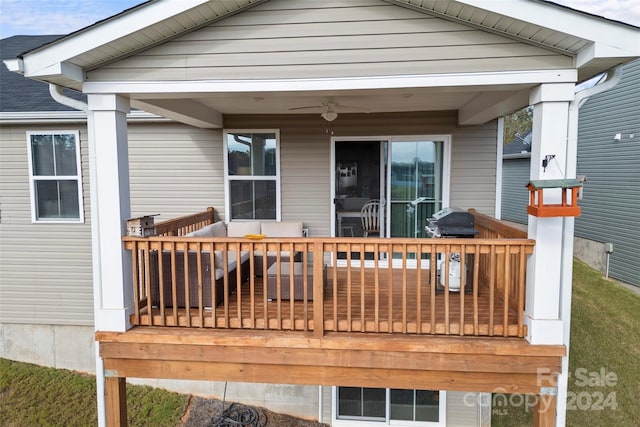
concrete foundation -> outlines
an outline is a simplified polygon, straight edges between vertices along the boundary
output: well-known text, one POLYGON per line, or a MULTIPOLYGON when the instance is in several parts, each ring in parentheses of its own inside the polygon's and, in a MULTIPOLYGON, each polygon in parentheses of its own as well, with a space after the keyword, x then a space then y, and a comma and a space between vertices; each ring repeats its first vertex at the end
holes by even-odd
POLYGON ((586 239, 578 237, 574 237, 574 256, 593 268, 596 269, 604 274, 606 271, 606 258, 605 243, 586 239))
POLYGON ((95 373, 95 355, 94 332, 93 327, 86 326, 0 324, 0 357, 13 360, 61 369, 66 369, 91 373, 95 373))

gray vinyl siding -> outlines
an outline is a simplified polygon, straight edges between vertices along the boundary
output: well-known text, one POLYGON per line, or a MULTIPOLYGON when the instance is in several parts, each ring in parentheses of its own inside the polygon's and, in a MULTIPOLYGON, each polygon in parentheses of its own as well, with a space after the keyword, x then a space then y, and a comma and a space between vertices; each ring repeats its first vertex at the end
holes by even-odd
POLYGON ((452 136, 452 151, 450 205, 466 209, 472 207, 492 216, 495 210, 496 162, 496 121, 483 126, 456 127, 457 113, 452 111, 440 112, 430 112, 352 115, 344 114, 330 124, 323 122, 315 115, 225 115, 225 126, 234 129, 263 129, 274 128, 280 130, 282 210, 282 220, 303 220, 304 226, 309 228, 311 235, 328 236, 331 229, 330 206, 331 200, 330 175, 331 135, 343 138, 368 136, 381 137, 399 135, 421 135, 448 134, 452 136))
POLYGON ((480 424, 478 407, 476 403, 479 402, 478 393, 472 392, 448 391, 446 395, 446 426, 451 427, 460 427, 479 426, 480 424))
POLYGON ((502 174, 503 178, 502 191, 502 208, 501 219, 511 221, 522 224, 528 224, 528 215, 526 210, 529 196, 525 186, 529 181, 530 177, 530 158, 524 158, 520 159, 505 159, 503 162, 503 169, 502 174))
MULTIPOLYGON (((57 325, 93 325, 93 299, 88 152, 86 124, 51 125, 1 126, 0 168, 0 323, 48 324, 57 325), (85 218, 85 224, 35 224, 31 222, 26 131, 80 130, 85 218)), ((159 220, 201 211, 208 206, 213 206, 221 219, 224 215, 224 200, 222 142, 221 131, 203 130, 179 124, 164 123, 138 124, 129 123, 130 186, 132 216, 160 213, 159 220)))
POLYGON ((572 68, 574 61, 571 57, 406 8, 379 0, 310 1, 306 0, 272 0, 130 57, 88 72, 88 80, 161 80, 305 78, 501 71, 572 68))
POLYGON ((159 214, 156 221, 202 211, 207 207, 214 207, 218 218, 224 218, 224 175, 223 166, 222 131, 201 129, 174 123, 133 124, 128 127, 129 141, 130 183, 132 216, 159 214))
POLYGON ((580 110, 579 123, 577 173, 588 177, 583 189, 583 198, 580 202, 582 214, 576 221, 575 235, 579 237, 600 242, 613 242, 614 250, 610 257, 609 276, 640 287, 640 74, 640 59, 624 66, 622 81, 612 89, 589 99, 580 110), (621 141, 613 141, 616 133, 622 133, 621 141))
POLYGON ((93 325, 93 300, 88 168, 83 168, 83 196, 85 215, 85 224, 58 224, 32 223, 29 181, 27 131, 79 130, 81 142, 80 149, 82 164, 86 166, 88 159, 86 124, 66 124, 58 125, 0 126, 0 207, 1 211, 0 230, 0 323, 58 324, 63 325, 93 325))

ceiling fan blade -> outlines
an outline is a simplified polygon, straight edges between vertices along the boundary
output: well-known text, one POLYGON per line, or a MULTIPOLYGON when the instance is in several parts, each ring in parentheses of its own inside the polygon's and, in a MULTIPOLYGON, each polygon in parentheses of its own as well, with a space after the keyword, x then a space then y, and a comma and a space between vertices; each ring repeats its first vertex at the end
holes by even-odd
POLYGON ((305 106, 289 108, 288 110, 292 111, 294 110, 313 109, 320 109, 325 107, 321 105, 315 105, 313 106, 305 106))
POLYGON ((335 108, 339 110, 341 109, 346 110, 358 111, 359 112, 368 113, 369 109, 363 107, 351 106, 339 104, 335 104, 335 108))

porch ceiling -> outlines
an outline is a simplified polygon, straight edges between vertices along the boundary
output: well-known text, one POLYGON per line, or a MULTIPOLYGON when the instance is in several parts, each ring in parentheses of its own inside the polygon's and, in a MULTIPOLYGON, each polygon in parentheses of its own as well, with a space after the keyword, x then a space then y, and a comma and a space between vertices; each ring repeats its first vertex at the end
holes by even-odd
MULTIPOLYGON (((180 93, 170 94, 162 93, 140 94, 131 94, 132 106, 167 116, 171 116, 185 110, 186 105, 201 108, 220 115, 229 114, 315 114, 319 116, 323 109, 322 104, 330 102, 336 103, 335 111, 339 114, 419 111, 465 110, 465 106, 472 106, 474 102, 482 102, 484 111, 504 100, 508 100, 495 115, 505 114, 527 104, 529 91, 534 84, 522 84, 518 85, 499 85, 483 87, 472 86, 464 87, 399 88, 352 90, 307 91, 289 92, 284 91, 233 93, 227 92, 213 93, 180 93)), ((210 122, 211 126, 204 125, 201 127, 216 127, 210 122)), ((493 118, 482 117, 485 121, 493 118)), ((470 120, 467 124, 479 120, 470 120)))

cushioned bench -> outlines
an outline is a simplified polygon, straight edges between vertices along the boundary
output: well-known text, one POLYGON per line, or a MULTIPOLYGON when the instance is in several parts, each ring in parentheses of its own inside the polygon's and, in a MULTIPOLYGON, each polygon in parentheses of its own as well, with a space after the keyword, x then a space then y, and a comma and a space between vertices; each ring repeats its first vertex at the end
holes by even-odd
MULTIPOLYGON (((195 308, 200 306, 199 293, 199 286, 202 285, 202 305, 209 308, 213 302, 212 296, 215 291, 215 305, 221 304, 224 300, 224 256, 223 251, 215 250, 212 265, 210 252, 201 252, 201 277, 198 278, 197 253, 193 251, 188 251, 187 267, 188 271, 187 275, 189 294, 189 307, 195 308), (215 283, 212 287, 212 267, 215 283)), ((221 220, 185 235, 185 237, 242 237, 248 234, 263 234, 269 237, 302 237, 302 222, 296 221, 246 221, 230 222, 227 227, 221 220)), ((164 250, 162 256, 163 302, 165 307, 173 307, 173 297, 172 293, 173 275, 171 268, 171 253, 164 250)), ((182 308, 186 307, 184 251, 176 251, 175 259, 176 294, 177 306, 182 308)), ((158 257, 157 253, 151 253, 150 260, 151 294, 152 306, 160 306, 160 275, 158 257)), ((237 255, 235 251, 228 251, 227 256, 227 267, 229 292, 232 293, 237 290, 237 255)), ((250 271, 249 252, 243 251, 241 255, 240 265, 242 282, 247 281, 250 271)), ((262 276, 264 255, 261 251, 255 251, 254 256, 255 275, 262 276)), ((267 268, 276 261, 277 253, 270 251, 266 255, 267 263, 267 268)), ((282 251, 280 255, 283 262, 290 260, 291 256, 288 251, 282 251)))
MULTIPOLYGON (((202 285, 202 306, 211 307, 213 303, 212 295, 215 290, 215 305, 221 304, 225 299, 224 288, 224 256, 223 251, 214 251, 213 266, 210 252, 202 251, 201 256, 201 277, 198 276, 197 252, 189 250, 187 262, 187 275, 189 294, 189 307, 195 308, 200 306, 199 293, 199 286, 202 285), (213 276, 216 279, 212 288, 212 267, 214 271, 213 276)), ((163 301, 165 307, 173 307, 173 297, 172 293, 173 275, 171 268, 171 253, 163 250, 162 257, 163 301)), ((182 308, 186 307, 184 251, 176 251, 175 258, 176 298, 178 307, 182 308)), ((152 306, 160 306, 160 275, 158 257, 157 252, 150 255, 150 269, 152 306)), ((226 237, 226 229, 224 223, 216 222, 184 236, 187 237, 226 237)), ((237 271, 238 265, 236 251, 228 251, 227 256, 227 266, 229 293, 233 293, 237 288, 237 271)), ((243 282, 249 277, 249 252, 242 252, 240 262, 241 278, 243 282)))

